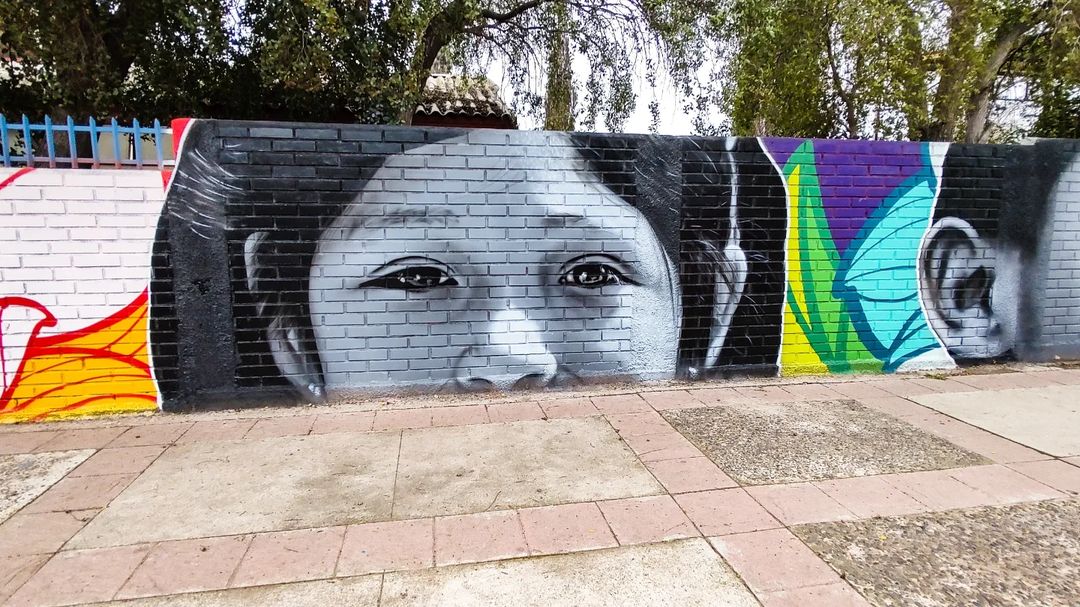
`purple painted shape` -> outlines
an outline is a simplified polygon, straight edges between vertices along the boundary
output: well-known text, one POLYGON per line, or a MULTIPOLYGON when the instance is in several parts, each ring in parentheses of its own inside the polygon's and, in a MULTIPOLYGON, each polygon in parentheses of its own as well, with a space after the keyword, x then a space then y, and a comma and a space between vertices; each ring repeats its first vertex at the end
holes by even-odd
MULTIPOLYGON (((839 253, 843 255, 869 216, 904 181, 919 171, 923 163, 923 144, 912 142, 896 142, 837 140, 814 140, 815 162, 825 212, 832 236, 839 253)), ((807 140, 767 138, 763 140, 766 149, 782 171, 790 156, 807 140)))

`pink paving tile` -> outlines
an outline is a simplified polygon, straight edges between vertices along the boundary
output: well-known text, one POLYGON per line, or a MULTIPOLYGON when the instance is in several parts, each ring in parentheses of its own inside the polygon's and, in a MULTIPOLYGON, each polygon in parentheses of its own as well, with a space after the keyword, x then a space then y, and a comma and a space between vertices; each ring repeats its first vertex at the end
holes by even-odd
POLYGON ((888 415, 902 419, 907 416, 917 416, 925 414, 931 410, 907 399, 895 396, 885 396, 860 399, 860 402, 870 408, 888 415))
POLYGON ((1020 473, 1000 465, 992 465, 950 470, 949 474, 951 477, 991 497, 996 505, 1066 497, 1064 494, 1020 473))
POLYGON ((951 393, 972 392, 976 390, 968 385, 951 378, 938 379, 930 377, 915 377, 908 380, 913 383, 924 387, 930 390, 934 393, 951 393))
POLYGON ((869 603, 856 591, 845 582, 837 583, 763 593, 758 596, 764 607, 810 607, 814 606, 831 607, 870 607, 869 603))
POLYGON ((537 420, 544 419, 544 413, 537 402, 524 402, 522 403, 492 404, 487 406, 489 419, 494 423, 502 423, 531 420, 537 420))
POLYGON ((27 513, 94 509, 104 507, 124 489, 137 476, 130 474, 119 474, 82 477, 63 478, 22 510, 27 513))
POLYGON ((932 389, 915 382, 910 379, 902 378, 890 378, 875 381, 874 386, 891 394, 905 398, 934 393, 932 389))
POLYGON ((523 509, 519 511, 527 545, 531 554, 555 554, 614 547, 618 544, 598 506, 593 503, 580 503, 523 509))
POLYGON ((488 415, 484 405, 470 405, 468 406, 438 407, 431 409, 432 426, 438 427, 447 426, 457 426, 489 423, 488 415))
POLYGON ((1025 379, 1024 381, 1029 384, 1031 388, 1041 388, 1061 385, 1064 383, 1059 381, 1051 374, 1041 371, 1029 371, 1023 372, 1025 379))
POLYGON ((937 511, 989 505, 994 503, 993 498, 964 484, 948 475, 948 471, 941 470, 888 475, 881 477, 888 483, 919 502, 932 511, 937 511))
POLYGON ((426 428, 431 426, 431 408, 420 408, 418 409, 383 410, 376 412, 373 426, 373 430, 396 430, 405 429, 426 428))
POLYGON ((198 421, 175 442, 184 443, 208 441, 235 440, 242 438, 251 428, 255 424, 255 420, 249 419, 198 421))
POLYGON ((567 398, 563 399, 558 399, 539 401, 539 404, 547 417, 551 419, 582 417, 597 415, 600 413, 588 398, 567 398))
POLYGON ((1080 456, 1076 456, 1078 457, 1073 457, 1065 458, 1062 460, 1074 466, 1080 467, 1080 456))
POLYGON ((603 501, 598 504, 607 522, 621 545, 642 544, 684 538, 695 537, 699 535, 691 522, 672 498, 665 495, 603 501))
POLYGON ((85 449, 97 449, 103 447, 126 431, 128 427, 122 427, 84 428, 59 431, 54 438, 37 447, 34 452, 55 451, 85 449))
POLYGON ((1080 468, 1060 460, 1047 460, 1043 461, 1009 464, 1009 467, 1052 488, 1074 496, 1080 495, 1080 468))
POLYGON ((1040 382, 1023 373, 1015 372, 989 374, 956 376, 956 381, 973 387, 979 390, 997 390, 1040 387, 1040 382))
POLYGON ((808 383, 806 384, 794 384, 784 385, 782 389, 791 395, 791 400, 798 401, 835 400, 844 398, 840 393, 834 390, 828 384, 814 383, 808 383))
POLYGON ((1043 460, 1049 457, 1039 452, 948 416, 926 408, 921 410, 908 415, 900 415, 900 419, 916 427, 941 437, 957 445, 997 462, 1006 463, 1043 460))
POLYGON ((610 415, 607 416, 608 421, 621 436, 637 436, 673 432, 673 427, 657 413, 652 411, 644 413, 637 413, 610 415))
POLYGON ((768 530, 710 538, 710 542, 753 591, 760 596, 764 593, 837 583, 841 581, 838 575, 787 529, 768 530))
POLYGON ((375 415, 374 411, 328 414, 318 415, 311 430, 311 434, 344 433, 366 432, 372 430, 375 415))
POLYGON ((254 425, 245 435, 245 439, 256 439, 289 436, 304 436, 310 433, 316 419, 315 415, 290 416, 260 419, 254 425))
POLYGON ((691 457, 685 458, 647 462, 646 466, 663 486, 671 493, 680 493, 737 487, 737 483, 716 466, 713 462, 706 457, 691 457))
POLYGON ((111 448, 103 449, 94 454, 69 474, 68 477, 91 476, 113 474, 138 474, 143 471, 166 449, 165 445, 111 448))
POLYGON ((6 556, 0 554, 0 604, 4 601, 29 579, 49 558, 49 554, 6 556))
POLYGON ((34 576, 8 599, 7 607, 47 607, 107 601, 112 598, 148 553, 150 545, 138 545, 110 548, 62 552, 57 554, 40 568, 34 576))
POLYGON ((1041 371, 1034 371, 1029 374, 1038 376, 1038 382, 1043 383, 1053 382, 1057 384, 1066 385, 1075 385, 1080 384, 1080 369, 1068 369, 1054 368, 1041 371))
POLYGON ((389 571, 419 569, 433 566, 434 537, 433 536, 433 519, 412 520, 350 525, 347 529, 336 572, 338 576, 350 576, 389 571))
POLYGON ((794 396, 783 388, 779 386, 759 386, 757 387, 741 387, 735 388, 736 392, 742 395, 744 399, 752 402, 767 403, 787 403, 795 400, 794 396))
POLYGON ((747 532, 780 527, 782 525, 743 489, 735 488, 677 495, 674 499, 704 535, 708 536, 747 532))
POLYGON ((0 556, 16 556, 34 554, 50 554, 56 551, 85 525, 85 519, 67 512, 50 512, 48 513, 19 513, 0 524, 0 556))
POLYGON ((528 550, 517 512, 513 511, 504 511, 435 518, 434 552, 436 566, 453 564, 488 561, 527 556, 528 550))
POLYGON ((653 411, 652 407, 638 394, 624 394, 622 395, 598 396, 591 399, 594 406, 602 413, 606 415, 611 415, 649 412, 653 411))
POLYGON ((29 453, 57 436, 58 432, 5 432, 0 434, 0 455, 24 453, 29 453))
POLYGON ((876 382, 862 381, 830 383, 830 387, 834 390, 846 397, 857 400, 862 400, 868 398, 878 398, 896 396, 892 393, 875 386, 876 382))
POLYGON ((733 388, 706 388, 690 390, 691 395, 700 400, 707 405, 743 403, 747 402, 747 397, 733 388))
POLYGON ((111 442, 108 447, 127 447, 161 445, 168 445, 173 443, 195 424, 189 422, 184 423, 150 424, 132 427, 111 442))
POLYGON ((665 410, 687 408, 703 406, 703 403, 690 392, 683 390, 672 390, 670 391, 644 392, 639 394, 649 405, 658 410, 665 410))
POLYGON ((747 492, 774 516, 786 525, 848 520, 855 518, 853 513, 813 484, 807 483, 760 486, 747 488, 747 492))
POLYGON ((117 599, 185 593, 226 588, 231 576, 244 555, 252 536, 230 536, 224 537, 169 541, 156 544, 116 595, 117 599))
POLYGON ((701 452, 689 441, 676 431, 672 430, 665 433, 635 436, 622 436, 623 440, 627 443, 638 457, 644 462, 660 461, 670 459, 679 459, 702 456, 701 452))
POLYGON ((229 585, 235 587, 285 583, 333 577, 338 556, 341 549, 346 527, 325 528, 265 533, 258 534, 253 537, 250 545, 229 585))
POLYGON ((912 514, 927 511, 927 507, 895 487, 882 477, 856 477, 815 483, 821 490, 860 518, 912 514))

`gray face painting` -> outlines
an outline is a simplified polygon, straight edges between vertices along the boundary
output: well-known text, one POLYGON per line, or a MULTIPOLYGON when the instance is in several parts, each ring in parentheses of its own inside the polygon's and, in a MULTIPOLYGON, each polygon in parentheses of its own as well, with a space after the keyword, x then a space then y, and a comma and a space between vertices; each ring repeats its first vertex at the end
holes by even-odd
MULTIPOLYGON (((573 170, 553 170, 551 161, 515 171, 466 167, 454 171, 455 180, 440 176, 410 180, 409 192, 387 192, 381 187, 416 165, 415 158, 440 153, 426 145, 387 159, 357 197, 323 233, 312 260, 309 285, 309 307, 325 385, 330 391, 344 387, 416 384, 418 374, 427 382, 464 390, 508 389, 565 385, 589 376, 672 377, 677 367, 681 310, 677 270, 647 219, 588 172, 568 139, 554 160, 573 170), (373 372, 383 360, 387 370, 373 372)), ((456 145, 467 157, 483 148, 451 139, 437 147, 456 145)))

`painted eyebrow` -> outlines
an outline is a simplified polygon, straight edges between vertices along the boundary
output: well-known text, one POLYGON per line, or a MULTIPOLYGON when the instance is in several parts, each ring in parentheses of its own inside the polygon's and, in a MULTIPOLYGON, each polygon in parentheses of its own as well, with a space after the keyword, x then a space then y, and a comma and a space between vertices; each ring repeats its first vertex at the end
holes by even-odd
POLYGON ((388 227, 395 227, 400 225, 403 219, 408 224, 423 226, 428 225, 442 225, 443 221, 436 221, 435 218, 454 218, 459 214, 446 207, 434 207, 426 206, 422 207, 406 208, 397 209, 381 215, 360 215, 351 217, 347 229, 348 233, 360 229, 388 227))

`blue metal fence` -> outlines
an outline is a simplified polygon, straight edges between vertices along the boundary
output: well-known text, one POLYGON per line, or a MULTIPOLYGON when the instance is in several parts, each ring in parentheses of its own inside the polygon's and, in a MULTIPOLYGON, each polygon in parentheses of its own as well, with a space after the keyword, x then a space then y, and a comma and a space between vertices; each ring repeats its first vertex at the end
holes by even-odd
POLYGON ((151 126, 141 125, 135 118, 129 126, 121 126, 114 117, 109 123, 100 125, 91 117, 85 125, 79 125, 69 116, 64 124, 54 124, 50 116, 45 116, 43 123, 31 123, 26 114, 17 122, 10 122, 0 113, 0 152, 3 167, 26 166, 85 168, 101 167, 163 169, 173 166, 172 145, 165 138, 171 138, 171 129, 162 127, 160 121, 155 119, 151 126), (91 156, 83 157, 78 155, 77 136, 80 132, 88 134, 91 156), (154 158, 144 158, 143 141, 153 142, 154 158), (57 139, 67 142, 68 153, 64 156, 57 156, 57 139), (35 142, 39 148, 43 134, 46 152, 44 156, 34 153, 35 142))

